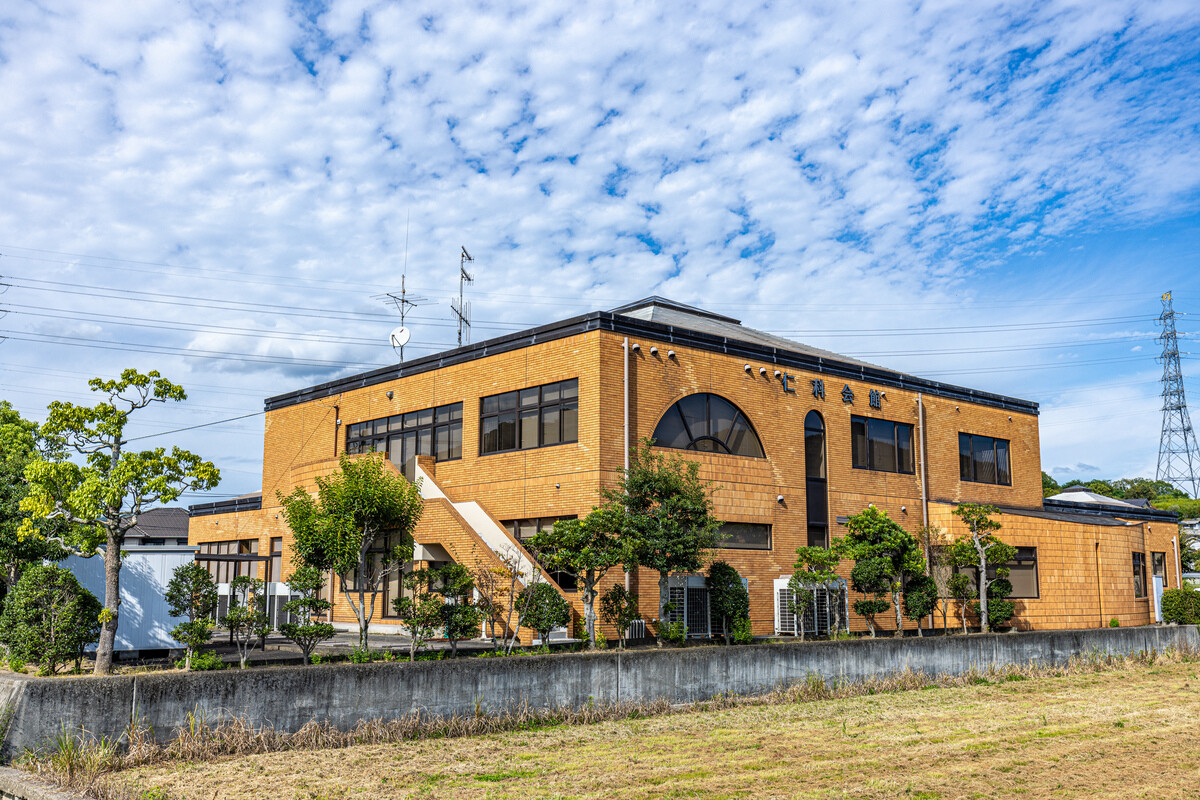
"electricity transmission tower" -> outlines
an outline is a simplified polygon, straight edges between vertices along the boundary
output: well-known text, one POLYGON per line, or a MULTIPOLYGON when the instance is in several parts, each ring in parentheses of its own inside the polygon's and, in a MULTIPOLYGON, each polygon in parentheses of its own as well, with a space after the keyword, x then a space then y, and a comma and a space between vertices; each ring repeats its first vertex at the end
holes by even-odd
POLYGON ((459 297, 457 305, 451 300, 452 315, 458 322, 458 346, 462 347, 464 327, 466 331, 468 344, 470 341, 471 317, 471 306, 469 300, 464 304, 463 298, 464 286, 472 284, 474 280, 473 276, 466 271, 465 263, 475 261, 466 250, 462 245, 460 259, 460 286, 459 297))
POLYGON ((1162 391, 1162 428, 1156 478, 1171 483, 1194 498, 1198 497, 1197 470, 1200 466, 1200 452, 1190 420, 1186 402, 1171 292, 1162 294, 1162 311, 1158 321, 1163 330, 1157 339, 1164 346, 1160 360, 1163 364, 1162 391))

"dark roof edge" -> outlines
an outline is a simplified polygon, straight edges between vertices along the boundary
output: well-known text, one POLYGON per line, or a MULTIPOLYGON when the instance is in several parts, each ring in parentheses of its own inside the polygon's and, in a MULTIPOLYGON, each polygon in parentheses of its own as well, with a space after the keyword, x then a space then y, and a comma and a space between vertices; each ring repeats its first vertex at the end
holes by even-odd
POLYGON ((193 517, 258 510, 262 509, 262 495, 246 497, 241 497, 207 503, 196 504, 188 507, 189 516, 193 517))
POLYGON ((1043 501, 1043 506, 1048 510, 1059 510, 1088 515, 1115 517, 1123 519, 1177 523, 1180 517, 1176 512, 1150 508, 1143 508, 1092 503, 1085 503, 1061 500, 1053 500, 1048 498, 1043 501))
POLYGON ((267 398, 264 404, 267 412, 417 374, 595 330, 604 330, 620 334, 646 336, 668 342, 814 372, 840 378, 870 381, 883 386, 927 393, 935 396, 1023 413, 1038 414, 1038 403, 919 378, 890 370, 811 355, 628 317, 610 312, 592 312, 587 314, 417 359, 402 365, 391 366, 267 398))

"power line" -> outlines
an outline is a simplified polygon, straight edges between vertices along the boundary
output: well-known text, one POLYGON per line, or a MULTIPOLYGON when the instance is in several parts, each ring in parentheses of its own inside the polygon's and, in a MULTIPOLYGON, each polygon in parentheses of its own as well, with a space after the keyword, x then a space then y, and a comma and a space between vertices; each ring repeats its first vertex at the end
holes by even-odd
POLYGON ((0 330, 7 338, 17 341, 25 341, 110 350, 170 355, 188 358, 198 358, 237 361, 247 363, 310 367, 324 369, 374 369, 385 365, 374 363, 337 361, 302 358, 291 359, 279 357, 206 350, 195 350, 176 347, 109 341, 99 342, 80 337, 9 330, 0 330))
POLYGON ((238 420, 259 416, 265 414, 265 411, 259 411, 239 416, 175 429, 151 434, 134 437, 124 440, 128 442, 137 441, 164 435, 198 429, 222 424, 238 420))

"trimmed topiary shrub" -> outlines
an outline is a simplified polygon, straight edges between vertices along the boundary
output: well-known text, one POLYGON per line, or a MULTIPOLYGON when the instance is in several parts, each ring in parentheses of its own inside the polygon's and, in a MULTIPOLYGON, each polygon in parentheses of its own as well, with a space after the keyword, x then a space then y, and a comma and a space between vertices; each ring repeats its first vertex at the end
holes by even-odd
POLYGON ((1168 623, 1187 624, 1200 624, 1200 591, 1190 587, 1179 589, 1170 589, 1163 592, 1161 604, 1163 621, 1168 623))
POLYGON ((34 565, 27 569, 7 597, 3 613, 0 617, 0 640, 8 649, 10 666, 31 662, 39 665, 39 673, 52 674, 73 661, 77 668, 82 660, 85 647, 99 639, 101 605, 95 596, 80 585, 71 572, 53 565, 34 565))

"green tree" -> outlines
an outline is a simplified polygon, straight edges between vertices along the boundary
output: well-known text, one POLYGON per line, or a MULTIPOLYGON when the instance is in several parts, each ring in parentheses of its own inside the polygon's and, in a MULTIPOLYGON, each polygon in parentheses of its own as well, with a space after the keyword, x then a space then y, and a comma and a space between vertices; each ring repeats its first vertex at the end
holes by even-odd
POLYGON ((874 615, 886 610, 888 603, 882 599, 884 595, 890 595, 895 614, 896 636, 904 636, 901 596, 905 585, 911 577, 925 573, 924 557, 919 541, 882 511, 874 507, 869 507, 850 518, 847 524, 848 534, 841 540, 840 549, 856 561, 850 579, 856 590, 874 597, 855 602, 855 608, 867 618, 873 637, 875 633, 874 615))
POLYGON ((247 667, 249 656, 258 642, 270 631, 269 618, 264 607, 265 599, 263 592, 264 584, 262 580, 246 575, 241 575, 234 578, 231 583, 230 607, 221 622, 230 631, 239 654, 239 663, 242 670, 247 667))
POLYGON ((730 645, 730 635, 733 627, 743 620, 749 620, 749 594, 738 572, 725 561, 715 561, 710 566, 706 581, 712 613, 720 619, 722 634, 726 644, 730 645))
MULTIPOLYGON (((794 572, 789 584, 795 597, 800 598, 802 594, 807 599, 802 605, 796 604, 792 610, 802 620, 811 601, 810 591, 814 588, 823 588, 835 598, 840 598, 842 581, 837 571, 841 560, 840 551, 844 548, 840 539, 834 541, 831 548, 817 547, 803 547, 796 550, 797 558, 793 566, 794 572)), ((842 607, 840 601, 835 601, 834 626, 831 631, 831 639, 840 631, 842 607)), ((801 635, 803 640, 803 621, 801 635)))
POLYGON ((186 619, 172 629, 171 636, 185 645, 185 670, 190 670, 193 655, 198 648, 210 641, 213 627, 211 619, 218 602, 218 594, 216 585, 208 570, 195 561, 179 565, 174 571, 166 589, 165 597, 172 617, 182 617, 186 619))
POLYGON ((417 650, 433 637, 444 622, 443 610, 444 600, 432 591, 431 585, 435 578, 433 571, 422 569, 406 573, 401 576, 401 581, 406 591, 392 602, 397 616, 409 631, 410 645, 410 661, 415 661, 417 650))
POLYGON ((1043 471, 1042 476, 1043 497, 1049 497, 1062 491, 1062 488, 1056 480, 1050 475, 1043 471))
POLYGON ((976 597, 976 590, 969 575, 955 572, 949 577, 948 584, 949 596, 957 601, 961 625, 963 634, 967 634, 967 625, 966 616, 970 601, 976 597))
POLYGON ((0 640, 8 649, 11 658, 39 664, 40 674, 53 674, 63 665, 74 661, 77 669, 82 661, 84 648, 99 639, 101 603, 90 592, 83 588, 69 571, 52 565, 35 565, 27 568, 9 595, 0 619, 0 640))
POLYGON ((905 588, 903 605, 905 616, 915 621, 918 635, 923 636, 921 625, 921 620, 934 612, 939 600, 938 585, 932 577, 922 574, 912 578, 905 588))
POLYGON ((595 648, 595 603, 599 583, 610 570, 626 560, 626 551, 620 536, 624 514, 622 508, 610 504, 600 508, 595 508, 583 519, 558 520, 551 529, 540 532, 526 542, 526 547, 533 552, 546 570, 568 570, 576 574, 579 581, 583 606, 587 645, 595 648))
POLYGON ((570 607, 558 591, 547 583, 542 582, 534 584, 523 589, 518 598, 518 605, 523 609, 522 624, 538 632, 543 646, 548 646, 550 632, 553 628, 566 626, 570 619, 570 607))
POLYGON ((626 635, 630 626, 641 617, 638 605, 638 598, 636 593, 629 592, 624 586, 617 584, 612 587, 600 599, 600 611, 602 619, 607 623, 615 627, 618 632, 620 648, 625 649, 626 635))
POLYGON ((1000 521, 991 519, 991 515, 1000 513, 995 506, 969 503, 961 503, 954 508, 953 513, 961 519, 968 529, 968 533, 952 545, 951 555, 959 567, 974 567, 976 572, 977 586, 976 592, 980 609, 981 630, 985 633, 989 632, 991 617, 988 612, 989 596, 988 588, 997 578, 1006 579, 1008 570, 1002 566, 1015 558, 1017 549, 1004 543, 994 533, 1002 528, 1000 521), (991 570, 1004 571, 1002 575, 995 574, 991 570))
POLYGON ((386 462, 386 453, 360 457, 341 456, 339 470, 331 475, 316 478, 317 494, 315 498, 299 486, 288 496, 277 493, 286 520, 294 536, 293 545, 301 561, 322 571, 332 570, 338 578, 341 590, 354 611, 359 625, 359 649, 368 650, 368 628, 375 614, 377 599, 387 579, 411 561, 414 547, 413 532, 423 510, 419 487, 409 482, 386 462), (391 547, 384 546, 390 535, 391 547))
POLYGON ((475 589, 474 576, 468 568, 456 563, 449 563, 437 571, 445 601, 441 610, 444 624, 446 637, 451 643, 452 657, 457 657, 457 645, 460 640, 477 638, 481 633, 481 627, 484 615, 482 610, 473 604, 475 589))
POLYGON ((325 575, 312 566, 300 564, 287 582, 290 591, 299 597, 285 603, 282 609, 290 615, 297 618, 299 622, 287 622, 279 626, 280 633, 301 648, 305 663, 309 663, 316 646, 321 642, 332 638, 336 631, 331 624, 319 621, 318 617, 333 607, 331 602, 319 596, 325 585, 325 575))
POLYGON ((39 441, 37 423, 23 419, 7 401, 0 401, 0 605, 6 593, 14 587, 26 567, 46 561, 60 561, 68 555, 67 550, 59 545, 55 537, 63 538, 69 524, 62 520, 34 522, 39 528, 37 536, 21 535, 20 528, 30 515, 20 509, 20 504, 27 494, 28 487, 24 474, 27 465, 39 457, 38 451, 39 441))
MULTIPOLYGON (((699 479, 699 464, 676 456, 656 453, 651 449, 651 440, 643 439, 631 453, 629 469, 622 471, 618 486, 603 493, 609 503, 624 510, 621 538, 626 547, 626 567, 642 566, 659 572, 659 618, 665 625, 668 577, 673 572, 697 572, 704 564, 706 554, 719 545, 721 521, 712 516, 711 485, 699 479)), ((658 627, 658 642, 662 642, 661 623, 658 627)))
POLYGON ((117 380, 91 379, 88 387, 107 396, 106 400, 90 408, 59 401, 51 403, 40 434, 47 444, 46 454, 26 467, 25 474, 30 490, 19 506, 31 516, 21 524, 20 536, 40 536, 36 520, 62 519, 71 524, 61 544, 88 558, 104 547, 105 593, 102 626, 96 653, 95 674, 110 674, 121 603, 120 587, 121 549, 127 532, 136 525, 142 510, 175 501, 183 492, 212 489, 219 483, 219 473, 214 465, 181 448, 126 451, 125 429, 132 415, 151 404, 186 400, 186 392, 154 371, 144 374, 127 368, 117 380), (68 450, 83 457, 82 465, 66 458, 68 450))
POLYGON ((853 602, 854 611, 865 618, 872 638, 877 635, 876 615, 886 612, 891 604, 885 597, 890 591, 891 577, 887 560, 881 557, 867 556, 856 561, 851 571, 850 583, 853 590, 866 596, 853 602))

